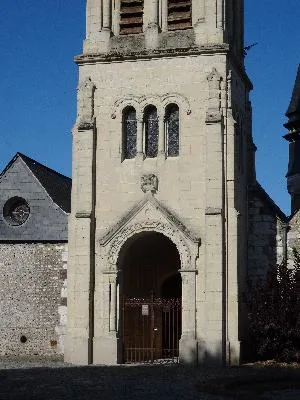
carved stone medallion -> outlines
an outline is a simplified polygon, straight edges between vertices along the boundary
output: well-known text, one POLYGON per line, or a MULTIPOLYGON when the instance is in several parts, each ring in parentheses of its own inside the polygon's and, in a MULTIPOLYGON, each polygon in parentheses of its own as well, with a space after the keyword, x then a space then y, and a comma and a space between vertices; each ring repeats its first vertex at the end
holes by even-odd
POLYGON ((145 193, 151 193, 153 194, 157 192, 158 188, 158 179, 156 175, 152 174, 146 174, 141 177, 141 190, 145 193))

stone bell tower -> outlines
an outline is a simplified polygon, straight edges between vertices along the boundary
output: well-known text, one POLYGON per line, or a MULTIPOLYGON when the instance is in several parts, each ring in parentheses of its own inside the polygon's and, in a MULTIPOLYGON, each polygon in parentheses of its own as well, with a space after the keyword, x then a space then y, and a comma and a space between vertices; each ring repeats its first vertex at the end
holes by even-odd
POLYGON ((250 178, 248 153, 251 146, 251 111, 248 98, 251 84, 245 72, 243 60, 243 0, 87 0, 87 31, 82 54, 75 58, 79 68, 78 113, 73 132, 73 171, 72 210, 69 223, 68 310, 68 327, 65 358, 68 362, 83 364, 111 364, 171 358, 187 363, 239 363, 241 343, 244 335, 240 298, 243 289, 246 270, 247 185, 250 178), (176 317, 166 313, 176 304, 176 317))

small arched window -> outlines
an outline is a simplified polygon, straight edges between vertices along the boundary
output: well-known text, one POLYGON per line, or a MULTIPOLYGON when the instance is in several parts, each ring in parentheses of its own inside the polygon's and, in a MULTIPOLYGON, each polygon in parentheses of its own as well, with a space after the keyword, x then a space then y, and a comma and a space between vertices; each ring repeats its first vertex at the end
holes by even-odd
POLYGON ((144 121, 145 143, 145 153, 146 157, 153 158, 157 156, 158 152, 158 133, 159 129, 157 108, 151 105, 146 108, 144 114, 144 121))
POLYGON ((165 117, 166 125, 166 129, 167 151, 167 156, 171 157, 174 156, 178 156, 179 154, 179 109, 177 105, 175 104, 171 104, 167 106, 166 111, 165 117))
POLYGON ((123 145, 122 143, 123 151, 123 159, 129 159, 134 158, 136 155, 137 133, 137 127, 136 110, 131 106, 123 109, 123 145))

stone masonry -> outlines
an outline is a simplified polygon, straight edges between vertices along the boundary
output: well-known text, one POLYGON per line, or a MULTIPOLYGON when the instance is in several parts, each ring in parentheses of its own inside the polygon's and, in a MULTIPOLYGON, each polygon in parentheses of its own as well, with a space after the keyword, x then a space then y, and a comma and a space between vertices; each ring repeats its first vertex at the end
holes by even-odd
POLYGON ((258 183, 249 191, 249 202, 248 237, 248 277, 253 280, 265 278, 267 271, 271 268, 276 268, 286 257, 286 245, 288 226, 288 219, 280 209, 275 204, 258 183))
POLYGON ((64 351, 64 343, 67 308, 67 262, 68 256, 67 233, 67 222, 70 205, 70 196, 71 180, 22 154, 17 153, 0 175, 0 269, 2 278, 0 284, 0 355, 17 356, 31 355, 46 356, 61 356, 64 351))
POLYGON ((95 363, 115 364, 122 359, 122 274, 126 274, 126 266, 122 265, 121 256, 130 241, 147 233, 154 232, 164 235, 175 244, 181 260, 180 273, 182 281, 182 333, 179 344, 180 361, 188 363, 239 363, 241 342, 244 334, 241 319, 239 302, 246 280, 247 265, 246 236, 247 223, 248 145, 252 143, 249 92, 252 87, 243 66, 243 1, 229 2, 224 0, 184 2, 187 12, 173 17, 174 3, 166 0, 139 1, 136 13, 142 8, 140 27, 126 26, 130 17, 130 1, 88 0, 87 5, 87 33, 82 55, 75 58, 79 66, 78 111, 77 120, 73 130, 73 168, 72 209, 69 222, 68 309, 68 326, 65 357, 66 361, 82 364, 95 363), (168 157, 166 143, 165 110, 174 103, 179 109, 179 154, 175 157, 168 157), (136 114, 136 156, 127 160, 124 151, 124 111, 132 106, 136 114), (158 153, 156 157, 146 157, 145 115, 150 106, 157 111, 158 153), (149 194, 141 190, 141 177, 152 175, 158 179, 158 189, 149 194), (184 30, 170 28, 170 20, 186 18, 183 22, 184 30), (139 33, 123 34, 127 30, 139 33), (124 12, 129 16, 123 19, 124 12))
POLYGON ((0 324, 1 328, 0 343, 0 355, 14 355, 18 356, 27 355, 51 356, 60 355, 64 353, 64 339, 66 320, 66 274, 67 244, 33 243, 8 244, 0 243, 0 267, 1 271, 0 294, 0 324))

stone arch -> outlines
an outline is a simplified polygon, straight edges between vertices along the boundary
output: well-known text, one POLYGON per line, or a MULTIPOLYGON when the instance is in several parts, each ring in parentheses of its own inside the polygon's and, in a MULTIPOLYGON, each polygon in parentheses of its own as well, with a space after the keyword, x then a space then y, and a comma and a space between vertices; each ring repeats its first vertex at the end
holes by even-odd
POLYGON ((178 251, 180 257, 181 269, 189 269, 191 262, 191 253, 188 245, 183 237, 180 232, 176 230, 172 227, 168 225, 158 221, 146 221, 142 223, 137 223, 129 226, 119 232, 113 240, 110 246, 108 256, 109 266, 111 270, 117 271, 117 267, 119 255, 122 248, 125 243, 133 236, 139 233, 146 232, 151 232, 151 231, 163 234, 174 243, 178 251))
POLYGON ((162 101, 162 106, 164 109, 170 104, 176 104, 179 108, 180 112, 183 112, 190 116, 191 112, 191 109, 190 104, 187 98, 186 97, 176 93, 169 93, 165 95, 162 98, 161 103, 162 101))
POLYGON ((115 102, 112 109, 111 116, 112 119, 116 119, 117 117, 121 119, 122 117, 123 110, 128 107, 134 107, 138 115, 141 112, 140 107, 140 105, 137 97, 135 96, 130 96, 129 94, 129 96, 119 99, 115 102))
POLYGON ((159 116, 162 115, 163 108, 161 103, 161 99, 160 96, 144 96, 139 99, 140 103, 141 111, 144 115, 144 113, 148 106, 152 106, 156 107, 159 116))

